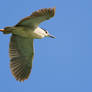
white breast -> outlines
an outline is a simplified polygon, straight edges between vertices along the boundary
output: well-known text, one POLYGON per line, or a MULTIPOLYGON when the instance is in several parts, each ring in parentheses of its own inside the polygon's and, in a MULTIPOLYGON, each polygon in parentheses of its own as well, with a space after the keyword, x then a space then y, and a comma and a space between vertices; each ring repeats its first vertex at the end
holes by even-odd
POLYGON ((35 38, 39 38, 40 39, 44 37, 45 37, 45 31, 39 27, 38 27, 32 32, 32 36, 35 38))

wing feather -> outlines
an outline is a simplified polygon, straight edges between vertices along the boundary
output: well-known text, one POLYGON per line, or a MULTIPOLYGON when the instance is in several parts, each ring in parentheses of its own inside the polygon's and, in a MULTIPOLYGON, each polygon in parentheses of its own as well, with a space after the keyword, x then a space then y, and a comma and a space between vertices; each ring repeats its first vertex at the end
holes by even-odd
POLYGON ((41 9, 32 13, 31 15, 21 20, 16 26, 21 26, 19 25, 28 26, 32 26, 30 27, 35 26, 37 26, 42 22, 51 18, 55 15, 55 8, 44 8, 42 9, 41 9))
POLYGON ((10 65, 11 71, 14 76, 16 79, 16 80, 23 81, 28 78, 32 68, 33 53, 33 39, 30 39, 15 35, 12 35, 10 43, 10 47, 9 51, 11 60, 10 61, 10 65))

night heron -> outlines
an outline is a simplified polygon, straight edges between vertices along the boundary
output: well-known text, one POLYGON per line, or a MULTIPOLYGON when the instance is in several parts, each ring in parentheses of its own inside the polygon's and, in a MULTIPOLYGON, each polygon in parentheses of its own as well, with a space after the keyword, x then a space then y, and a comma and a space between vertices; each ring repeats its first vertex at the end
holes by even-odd
POLYGON ((1 31, 5 34, 10 34, 10 33, 12 34, 10 42, 9 50, 10 60, 10 65, 11 71, 15 78, 19 81, 23 81, 28 78, 32 68, 32 62, 34 54, 33 47, 33 39, 40 39, 46 37, 50 37, 55 38, 55 37, 49 34, 49 32, 37 26, 40 24, 40 23, 46 20, 48 20, 54 16, 55 14, 55 8, 45 8, 41 9, 32 13, 31 15, 23 19, 17 24, 15 26, 9 27, 5 27, 4 29, 0 29, 0 31, 1 31))

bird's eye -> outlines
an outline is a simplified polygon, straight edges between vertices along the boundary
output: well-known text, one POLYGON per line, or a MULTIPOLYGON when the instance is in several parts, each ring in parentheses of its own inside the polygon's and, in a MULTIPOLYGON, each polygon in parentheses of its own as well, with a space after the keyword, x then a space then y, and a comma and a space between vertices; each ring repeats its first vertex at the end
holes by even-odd
POLYGON ((48 33, 48 31, 44 31, 47 33, 48 33))

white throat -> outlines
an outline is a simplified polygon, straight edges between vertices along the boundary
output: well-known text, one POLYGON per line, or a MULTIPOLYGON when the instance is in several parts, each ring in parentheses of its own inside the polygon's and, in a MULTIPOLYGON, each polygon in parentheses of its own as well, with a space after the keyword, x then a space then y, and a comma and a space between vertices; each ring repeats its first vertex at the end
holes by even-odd
POLYGON ((38 38, 39 39, 44 38, 46 35, 45 31, 39 27, 38 27, 33 31, 32 36, 33 34, 34 38, 38 38))

